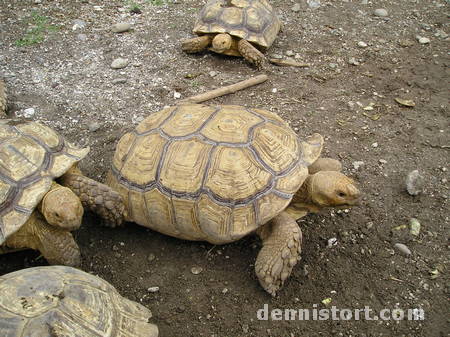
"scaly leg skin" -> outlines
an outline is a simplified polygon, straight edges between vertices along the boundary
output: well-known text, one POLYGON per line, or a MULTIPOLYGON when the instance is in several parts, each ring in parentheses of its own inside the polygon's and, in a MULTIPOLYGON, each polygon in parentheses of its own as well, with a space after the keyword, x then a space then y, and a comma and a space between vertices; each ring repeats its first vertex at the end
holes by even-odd
POLYGON ((300 259, 302 236, 301 230, 295 220, 286 212, 282 212, 267 224, 260 228, 257 233, 262 240, 263 246, 257 258, 255 265, 255 270, 261 286, 269 293, 274 297, 277 291, 282 287, 285 281, 290 275, 293 268, 300 259))
POLYGON ((212 40, 211 36, 209 35, 205 35, 193 38, 182 41, 182 49, 184 52, 191 53, 196 53, 205 50, 210 44, 212 40))
POLYGON ((341 162, 335 159, 329 158, 323 157, 325 158, 318 158, 313 164, 308 167, 308 170, 309 174, 314 174, 320 171, 334 171, 341 172, 342 170, 342 166, 341 162))
POLYGON ((125 210, 125 206, 123 202, 122 197, 108 186, 91 179, 83 175, 79 169, 75 166, 69 169, 70 170, 59 179, 62 185, 70 188, 80 199, 83 206, 84 207, 99 215, 104 221, 105 226, 113 227, 120 226, 123 222, 126 215, 125 210))
POLYGON ((265 56, 256 48, 249 42, 247 40, 241 39, 238 43, 238 49, 241 55, 248 61, 253 64, 259 69, 263 69, 266 65, 267 62, 265 56))
POLYGON ((68 231, 57 228, 46 223, 43 217, 39 213, 34 212, 23 226, 6 241, 5 245, 10 248, 15 249, 32 249, 39 250, 49 264, 64 265, 76 267, 81 264, 80 250, 71 233, 68 231))

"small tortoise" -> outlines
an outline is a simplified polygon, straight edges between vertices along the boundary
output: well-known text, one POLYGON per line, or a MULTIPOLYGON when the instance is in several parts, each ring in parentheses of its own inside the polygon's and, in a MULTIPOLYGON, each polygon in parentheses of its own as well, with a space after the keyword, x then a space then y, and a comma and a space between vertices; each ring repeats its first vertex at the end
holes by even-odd
POLYGON ((235 56, 242 56, 248 61, 258 67, 262 67, 266 59, 262 53, 271 46, 277 35, 281 27, 281 23, 271 5, 265 0, 210 0, 202 9, 195 24, 193 31, 198 37, 186 40, 182 42, 182 50, 189 53, 195 53, 203 50, 210 46, 209 50, 219 53, 235 56))
POLYGON ((112 285, 100 278, 71 267, 59 266, 47 266, 30 268, 0 276, 0 336, 17 337, 29 336, 44 337, 158 337, 158 329, 156 325, 147 322, 152 315, 150 310, 135 302, 122 297, 112 285))
POLYGON ((301 140, 279 116, 266 110, 227 105, 216 107, 198 104, 190 104, 166 108, 149 116, 138 125, 135 130, 122 136, 117 146, 107 184, 120 193, 126 205, 127 215, 126 219, 168 235, 183 239, 208 241, 213 244, 223 244, 235 241, 256 231, 264 242, 254 268, 263 288, 273 296, 283 284, 300 258, 301 232, 295 219, 311 211, 317 211, 323 207, 355 204, 359 197, 359 191, 352 180, 339 172, 341 166, 338 161, 327 158, 318 159, 324 140, 318 133, 301 140), (292 201, 289 212, 283 212, 292 201))
POLYGON ((70 232, 80 226, 83 213, 83 206, 100 214, 107 221, 122 222, 124 206, 120 196, 108 187, 83 176, 75 164, 88 154, 89 148, 77 148, 66 141, 52 129, 37 122, 23 122, 8 120, 0 120, 0 253, 29 248, 39 250, 50 264, 80 265, 80 251, 70 232), (63 187, 54 181, 58 176, 63 187))

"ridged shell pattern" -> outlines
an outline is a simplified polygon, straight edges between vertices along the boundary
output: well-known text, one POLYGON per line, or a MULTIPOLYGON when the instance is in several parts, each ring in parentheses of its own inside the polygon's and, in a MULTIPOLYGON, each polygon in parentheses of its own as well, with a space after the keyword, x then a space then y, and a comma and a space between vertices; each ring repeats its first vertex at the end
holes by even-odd
POLYGON ((307 176, 307 166, 318 157, 322 144, 320 140, 305 147, 298 137, 280 117, 268 111, 229 105, 215 107, 195 104, 167 108, 152 114, 140 123, 135 130, 124 135, 118 143, 107 183, 122 195, 127 205, 129 220, 169 235, 190 240, 203 240, 215 243, 226 243, 243 237, 271 219, 286 207, 307 176))
POLYGON ((231 0, 232 6, 227 6, 227 0, 210 0, 202 9, 194 26, 193 32, 197 34, 220 33, 226 33, 246 40, 264 48, 270 47, 275 39, 281 27, 281 23, 271 5, 265 0, 231 0))

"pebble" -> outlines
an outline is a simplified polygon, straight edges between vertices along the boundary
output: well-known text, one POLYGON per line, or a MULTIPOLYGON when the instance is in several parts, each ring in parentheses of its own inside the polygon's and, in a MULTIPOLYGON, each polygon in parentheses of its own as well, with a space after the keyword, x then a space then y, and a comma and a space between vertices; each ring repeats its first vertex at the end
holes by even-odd
POLYGON ((428 44, 432 41, 428 38, 424 37, 418 37, 418 42, 421 44, 428 44))
POLYGON ((374 143, 373 143, 370 145, 374 148, 377 148, 378 147, 378 143, 376 142, 374 143))
POLYGON ((355 170, 357 170, 362 166, 364 165, 364 162, 362 161, 356 161, 352 163, 353 166, 355 170))
POLYGON ((307 5, 308 3, 309 8, 314 9, 320 7, 320 1, 318 0, 307 0, 307 5))
POLYGON ((422 192, 423 184, 423 177, 419 172, 418 170, 414 170, 410 172, 409 172, 406 178, 405 182, 407 191, 409 194, 414 196, 419 194, 422 192))
POLYGON ((401 253, 406 256, 408 256, 412 254, 409 248, 405 245, 401 243, 396 243, 394 246, 395 250, 396 249, 401 253))
POLYGON ((118 58, 111 62, 111 68, 116 69, 120 69, 124 68, 129 64, 129 60, 127 59, 122 58, 118 58))
POLYGON ((271 92, 272 90, 272 93, 277 93, 277 88, 272 88, 271 92))
POLYGON ((147 260, 147 261, 152 262, 154 260, 155 260, 156 257, 155 254, 152 253, 148 255, 147 260))
POLYGON ((100 130, 100 123, 96 122, 93 122, 88 125, 88 127, 89 131, 94 132, 98 130, 99 128, 100 130))
POLYGON ((296 54, 291 50, 287 50, 285 54, 288 56, 293 56, 296 54))
POLYGON ((368 46, 367 43, 363 42, 364 41, 360 41, 357 43, 358 47, 362 48, 366 48, 368 46))
POLYGON ((302 9, 301 8, 299 3, 295 3, 292 7, 291 10, 294 12, 298 12, 302 9))
POLYGON ((419 221, 415 218, 411 218, 409 221, 410 229, 410 234, 414 236, 418 236, 420 233, 421 225, 419 221))
POLYGON ((203 270, 203 268, 198 266, 195 266, 191 268, 191 273, 195 275, 196 275, 200 274, 203 270))
POLYGON ((222 291, 223 294, 226 294, 228 291, 227 287, 226 289, 225 287, 222 291))
POLYGON ((213 77, 217 76, 218 73, 215 71, 210 71, 209 74, 212 78, 213 77))
POLYGON ((86 26, 86 22, 82 20, 78 19, 76 19, 73 21, 73 25, 72 30, 75 30, 84 28, 86 26))
POLYGON ((131 29, 131 24, 127 23, 116 23, 111 27, 111 31, 115 33, 120 33, 125 32, 131 29))
POLYGON ((356 66, 360 64, 356 59, 357 58, 351 57, 348 61, 349 64, 354 65, 356 66))
POLYGON ((434 35, 434 36, 440 38, 445 39, 449 36, 448 35, 445 31, 438 29, 437 29, 435 34, 434 35))
POLYGON ((386 160, 382 159, 380 159, 379 162, 381 164, 385 164, 388 162, 386 160))
POLYGON ((160 288, 157 286, 153 286, 155 287, 151 287, 147 289, 149 293, 150 292, 153 293, 158 292, 160 288))
POLYGON ((116 78, 118 79, 114 79, 112 82, 112 84, 123 84, 127 82, 127 78, 116 78))
POLYGON ((336 237, 334 237, 329 239, 328 238, 327 244, 327 248, 331 248, 335 246, 336 246, 338 241, 336 237))
POLYGON ((276 54, 272 54, 272 58, 278 59, 282 59, 284 57, 282 55, 276 54))
POLYGON ((380 8, 379 9, 375 9, 374 14, 375 16, 382 17, 387 17, 388 15, 388 13, 386 9, 380 8))
POLYGON ((36 113, 34 108, 28 108, 24 110, 22 116, 26 118, 30 118, 34 116, 35 114, 36 113))
POLYGON ((173 95, 174 98, 177 99, 181 98, 181 93, 175 91, 173 95))

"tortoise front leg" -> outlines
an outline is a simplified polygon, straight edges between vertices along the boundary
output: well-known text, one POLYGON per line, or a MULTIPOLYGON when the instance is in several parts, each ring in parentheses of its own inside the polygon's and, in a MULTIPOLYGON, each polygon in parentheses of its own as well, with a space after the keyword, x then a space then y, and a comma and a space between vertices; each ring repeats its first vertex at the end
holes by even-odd
POLYGON ((290 275, 293 268, 300 259, 302 236, 301 230, 295 220, 285 212, 283 212, 262 227, 257 232, 261 239, 263 244, 262 248, 258 255, 255 265, 255 270, 261 286, 269 293, 274 297, 277 291, 281 288, 285 281, 290 275))
POLYGON ((68 231, 57 228, 46 223, 42 216, 35 212, 31 215, 26 224, 25 224, 5 242, 6 247, 19 250, 28 248, 40 251, 49 264, 73 266, 74 267, 79 266, 81 262, 80 250, 71 233, 68 231))
POLYGON ((249 42, 247 40, 241 39, 238 43, 238 49, 241 55, 249 62, 253 64, 259 69, 265 68, 264 67, 266 63, 266 59, 264 55, 255 47, 249 42))
POLYGON ((193 38, 182 41, 182 49, 184 52, 191 53, 196 53, 205 50, 210 44, 212 40, 211 36, 209 35, 205 35, 193 38))
POLYGON ((69 171, 60 178, 61 184, 68 187, 80 198, 82 205, 97 214, 105 220, 105 225, 115 227, 122 224, 126 215, 125 208, 122 198, 119 194, 106 185, 84 176, 80 170, 74 165, 69 171))

